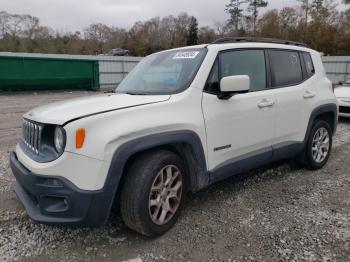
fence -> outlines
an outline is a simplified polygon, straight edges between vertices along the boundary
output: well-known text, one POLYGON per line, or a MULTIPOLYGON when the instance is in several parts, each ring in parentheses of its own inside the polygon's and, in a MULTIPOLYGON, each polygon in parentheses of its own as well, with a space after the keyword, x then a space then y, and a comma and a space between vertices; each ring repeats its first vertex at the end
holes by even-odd
POLYGON ((328 77, 333 83, 337 83, 341 81, 344 81, 350 78, 350 56, 324 56, 323 58, 322 56, 323 63, 328 77))
POLYGON ((99 62, 100 78, 100 87, 116 87, 129 72, 141 61, 142 57, 122 57, 100 56, 96 56, 99 62))

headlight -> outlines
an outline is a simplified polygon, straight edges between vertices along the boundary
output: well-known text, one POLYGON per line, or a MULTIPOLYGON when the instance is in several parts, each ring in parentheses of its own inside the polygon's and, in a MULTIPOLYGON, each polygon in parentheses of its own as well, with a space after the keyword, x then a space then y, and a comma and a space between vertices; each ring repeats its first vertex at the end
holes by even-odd
POLYGON ((55 148, 58 153, 62 153, 64 149, 65 145, 65 135, 63 128, 59 126, 58 125, 55 129, 54 136, 54 144, 55 148))

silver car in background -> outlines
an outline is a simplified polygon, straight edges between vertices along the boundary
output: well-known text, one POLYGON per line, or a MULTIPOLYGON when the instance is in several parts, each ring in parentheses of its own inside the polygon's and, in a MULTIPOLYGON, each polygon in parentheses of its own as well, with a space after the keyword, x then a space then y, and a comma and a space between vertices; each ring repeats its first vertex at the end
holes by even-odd
POLYGON ((349 80, 343 82, 339 82, 339 85, 336 86, 334 90, 335 96, 337 97, 339 105, 339 116, 346 117, 350 117, 350 79, 347 79, 349 80))

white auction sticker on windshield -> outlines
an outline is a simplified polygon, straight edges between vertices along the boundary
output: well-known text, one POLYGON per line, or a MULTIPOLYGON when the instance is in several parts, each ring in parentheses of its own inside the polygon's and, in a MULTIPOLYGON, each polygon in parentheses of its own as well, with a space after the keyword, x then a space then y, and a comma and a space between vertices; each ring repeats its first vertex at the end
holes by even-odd
POLYGON ((199 53, 199 51, 193 51, 191 52, 180 52, 176 53, 174 57, 172 58, 175 59, 192 59, 196 58, 196 57, 199 53))

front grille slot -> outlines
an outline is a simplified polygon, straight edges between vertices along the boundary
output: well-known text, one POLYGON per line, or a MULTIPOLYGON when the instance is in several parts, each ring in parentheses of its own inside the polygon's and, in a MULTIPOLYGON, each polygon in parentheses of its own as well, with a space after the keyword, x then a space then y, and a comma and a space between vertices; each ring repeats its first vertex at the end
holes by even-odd
POLYGON ((27 147, 33 151, 34 153, 39 154, 40 149, 41 145, 41 138, 42 126, 39 124, 23 119, 22 130, 22 137, 23 141, 27 147))

